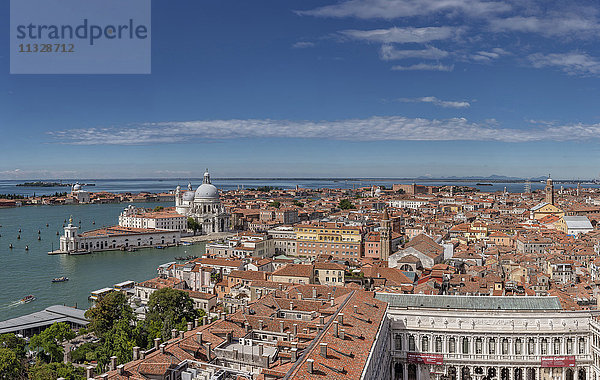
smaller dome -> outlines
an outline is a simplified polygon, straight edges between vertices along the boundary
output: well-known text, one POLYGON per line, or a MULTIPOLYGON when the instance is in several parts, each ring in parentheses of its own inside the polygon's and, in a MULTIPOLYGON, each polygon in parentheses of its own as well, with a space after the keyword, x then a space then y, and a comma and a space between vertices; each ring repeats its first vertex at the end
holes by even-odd
POLYGON ((195 194, 194 191, 186 191, 183 196, 183 200, 186 201, 193 201, 194 199, 195 194))
POLYGON ((81 186, 82 187, 79 183, 76 183, 73 187, 73 191, 77 191, 81 190, 81 186))

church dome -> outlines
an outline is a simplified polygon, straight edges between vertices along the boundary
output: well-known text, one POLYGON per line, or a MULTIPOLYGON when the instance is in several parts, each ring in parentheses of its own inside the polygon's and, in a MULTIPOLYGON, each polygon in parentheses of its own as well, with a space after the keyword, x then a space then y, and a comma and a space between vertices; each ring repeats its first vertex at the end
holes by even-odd
POLYGON ((195 194, 193 191, 186 191, 183 195, 183 200, 186 201, 193 201, 195 194))
POLYGON ((73 191, 80 191, 81 189, 81 185, 78 183, 76 183, 73 187, 73 191))
POLYGON ((198 187, 195 193, 195 198, 198 199, 198 198, 203 199, 217 199, 219 195, 218 194, 218 189, 213 185, 209 183, 204 183, 198 187))

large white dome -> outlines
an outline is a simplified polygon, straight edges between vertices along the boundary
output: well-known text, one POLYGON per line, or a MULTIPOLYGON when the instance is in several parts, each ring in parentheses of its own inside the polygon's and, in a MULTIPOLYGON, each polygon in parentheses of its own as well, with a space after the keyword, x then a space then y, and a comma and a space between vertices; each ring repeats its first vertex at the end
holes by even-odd
POLYGON ((218 199, 219 195, 218 193, 218 189, 213 185, 209 183, 203 183, 203 184, 199 186, 195 192, 195 199, 218 199))

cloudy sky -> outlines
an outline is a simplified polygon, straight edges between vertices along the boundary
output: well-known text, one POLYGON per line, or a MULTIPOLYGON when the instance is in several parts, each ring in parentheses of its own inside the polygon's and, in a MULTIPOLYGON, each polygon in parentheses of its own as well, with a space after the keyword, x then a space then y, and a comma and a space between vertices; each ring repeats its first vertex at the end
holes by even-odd
MULTIPOLYGON (((532 177, 551 173, 558 178, 592 178, 600 176, 598 149, 600 133, 600 5, 593 1, 371 0, 174 1, 152 0, 152 75, 9 75, 8 29, 0 40, 0 178, 74 178, 199 177, 208 166, 215 177, 255 176, 378 177, 501 175, 532 177)), ((8 1, 0 4, 0 18, 8 25, 8 1)))

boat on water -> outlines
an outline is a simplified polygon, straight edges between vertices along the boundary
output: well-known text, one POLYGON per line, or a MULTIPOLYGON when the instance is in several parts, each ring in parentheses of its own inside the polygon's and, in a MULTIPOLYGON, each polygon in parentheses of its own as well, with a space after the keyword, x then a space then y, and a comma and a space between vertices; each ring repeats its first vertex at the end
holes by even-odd
POLYGON ((163 249, 166 247, 159 245, 154 247, 157 249, 163 249))
POLYGON ((28 295, 20 300, 21 303, 28 303, 33 301, 36 300, 36 297, 32 295, 28 295))
POLYGON ((181 245, 188 246, 190 246, 194 244, 190 242, 189 242, 181 242, 181 245))
POLYGON ((63 276, 61 277, 60 277, 52 279, 52 282, 55 283, 61 282, 65 282, 69 280, 68 277, 63 276))

